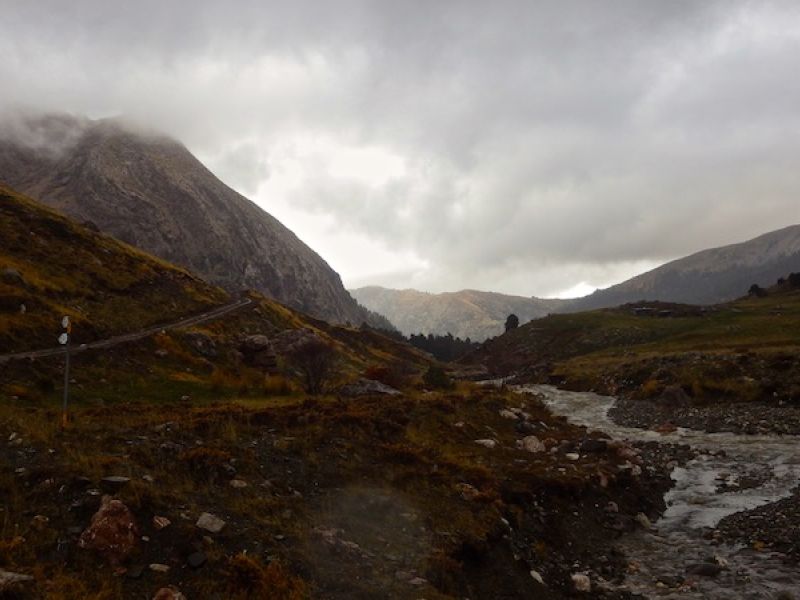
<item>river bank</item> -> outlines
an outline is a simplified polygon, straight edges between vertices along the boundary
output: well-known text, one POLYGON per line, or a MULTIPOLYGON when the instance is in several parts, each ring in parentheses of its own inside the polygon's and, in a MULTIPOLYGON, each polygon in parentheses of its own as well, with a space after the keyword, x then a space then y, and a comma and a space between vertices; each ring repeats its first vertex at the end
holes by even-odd
POLYGON ((800 479, 800 464, 795 437, 698 431, 664 426, 660 432, 638 428, 613 418, 615 399, 590 393, 559 390, 549 386, 528 386, 529 390, 540 393, 553 413, 567 415, 571 422, 601 431, 615 438, 638 442, 689 445, 695 453, 685 464, 675 466, 672 472, 673 487, 665 496, 666 511, 651 525, 622 538, 614 546, 628 558, 627 573, 621 589, 649 598, 720 600, 732 598, 746 598, 770 600, 800 598, 800 585, 795 564, 798 514, 797 484, 800 479))
POLYGON ((690 402, 670 403, 637 399, 621 396, 610 410, 609 415, 617 424, 637 428, 669 431, 673 427, 681 427, 710 433, 725 432, 752 435, 765 434, 800 435, 800 408, 793 406, 784 406, 762 403, 719 403, 699 405, 690 402))

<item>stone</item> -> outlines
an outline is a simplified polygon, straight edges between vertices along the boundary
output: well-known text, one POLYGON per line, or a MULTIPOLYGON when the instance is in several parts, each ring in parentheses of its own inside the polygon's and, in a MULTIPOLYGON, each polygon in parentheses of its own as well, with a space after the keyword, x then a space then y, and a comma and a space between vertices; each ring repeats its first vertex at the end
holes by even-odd
POLYGON ((245 481, 240 479, 232 479, 229 483, 230 486, 236 489, 242 489, 248 487, 249 484, 245 481))
POLYGON ((170 569, 169 565, 158 563, 153 563, 149 565, 149 569, 154 572, 159 573, 168 573, 170 569))
POLYGON ((647 530, 652 529, 652 524, 649 518, 643 513, 638 513, 635 517, 635 521, 643 528, 647 530))
POLYGON ((579 573, 571 574, 571 578, 575 591, 589 593, 587 592, 591 592, 591 581, 589 577, 585 574, 579 573))
POLYGON ((494 440, 490 439, 479 439, 474 441, 476 442, 475 443, 489 449, 494 449, 498 443, 494 440))
POLYGON ((580 448, 581 451, 587 453, 602 453, 607 451, 608 447, 608 443, 606 440, 598 439, 586 439, 581 443, 580 448))
POLYGON ((546 451, 545 444, 536 437, 537 436, 530 435, 517 442, 517 446, 522 449, 528 452, 533 453, 543 452, 546 451))
POLYGON ((536 571, 531 569, 530 573, 531 577, 538 583, 541 585, 545 585, 542 576, 536 571))
POLYGON ((220 533, 227 523, 222 519, 208 512, 201 514, 196 523, 197 527, 211 533, 220 533))
POLYGON ((166 517, 157 515, 153 517, 152 522, 156 530, 160 531, 171 525, 171 521, 166 517))
POLYGON ((687 568, 687 573, 691 575, 707 577, 715 577, 720 574, 723 569, 719 564, 708 562, 691 565, 687 568))
POLYGON ((33 581, 35 579, 31 576, 17 573, 0 569, 0 593, 11 592, 22 584, 33 581))
POLYGON ((507 419, 516 420, 518 417, 516 413, 511 411, 507 409, 502 409, 498 412, 500 416, 507 419))
POLYGON ((568 460, 575 461, 579 460, 580 458, 580 454, 576 453, 566 453, 565 456, 568 460))
POLYGON ((49 522, 49 517, 42 515, 35 515, 32 520, 32 526, 35 530, 40 531, 44 530, 48 526, 49 522))
POLYGON ((152 600, 186 600, 186 598, 176 587, 172 586, 167 586, 169 587, 162 588, 158 590, 152 600))
POLYGON ((619 508, 617 503, 613 501, 609 501, 605 508, 606 512, 611 513, 617 513, 619 512, 619 508))
POLYGON ((24 285, 25 281, 23 277, 19 271, 15 269, 11 268, 4 268, 0 274, 0 279, 5 283, 13 285, 24 285))
POLYGON ((187 563, 191 568, 196 569, 202 567, 207 561, 207 557, 205 553, 201 552, 194 552, 187 557, 187 563))
POLYGON ((78 544, 80 548, 95 550, 99 553, 113 566, 118 566, 135 548, 139 539, 139 531, 133 515, 126 505, 120 501, 109 496, 103 496, 101 500, 101 506, 92 518, 89 526, 84 530, 79 539, 78 544))

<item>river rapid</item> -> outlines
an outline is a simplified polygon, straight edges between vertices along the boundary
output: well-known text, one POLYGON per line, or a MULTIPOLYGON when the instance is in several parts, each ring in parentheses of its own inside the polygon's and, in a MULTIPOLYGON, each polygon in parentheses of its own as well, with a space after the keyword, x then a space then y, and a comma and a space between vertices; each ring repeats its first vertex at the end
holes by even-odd
POLYGON ((708 534, 725 516, 777 501, 788 496, 800 482, 800 438, 791 436, 709 433, 681 428, 670 434, 619 426, 607 415, 616 399, 587 392, 571 392, 544 385, 532 385, 519 388, 539 395, 554 413, 565 416, 573 423, 603 432, 615 438, 636 441, 652 441, 689 445, 702 453, 682 467, 676 467, 671 475, 676 485, 664 496, 668 509, 650 531, 642 531, 623 537, 617 546, 631 559, 632 567, 625 581, 625 589, 649 598, 701 599, 708 600, 800 598, 800 568, 785 562, 780 554, 739 546, 720 544, 710 539, 708 534), (708 564, 712 561, 725 567, 715 577, 687 574, 693 565, 708 564), (692 586, 680 585, 683 580, 692 582, 692 586))

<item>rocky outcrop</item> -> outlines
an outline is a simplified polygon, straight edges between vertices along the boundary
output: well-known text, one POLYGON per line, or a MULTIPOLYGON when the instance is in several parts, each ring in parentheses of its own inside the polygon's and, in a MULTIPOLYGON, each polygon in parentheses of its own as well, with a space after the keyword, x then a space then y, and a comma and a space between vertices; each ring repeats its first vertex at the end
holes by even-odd
POLYGON ((339 275, 319 256, 276 219, 220 181, 180 143, 158 134, 143 132, 118 120, 93 121, 65 116, 52 116, 33 119, 19 119, 12 124, 0 122, 0 180, 80 221, 95 224, 100 230, 189 270, 232 291, 252 288, 292 307, 327 321, 387 327, 389 323, 359 306, 344 288, 339 275))

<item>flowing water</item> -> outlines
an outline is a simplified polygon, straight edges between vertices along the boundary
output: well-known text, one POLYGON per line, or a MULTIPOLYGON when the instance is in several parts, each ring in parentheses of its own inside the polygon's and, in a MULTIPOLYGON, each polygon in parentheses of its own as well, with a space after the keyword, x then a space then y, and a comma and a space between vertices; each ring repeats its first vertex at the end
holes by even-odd
POLYGON ((716 545, 702 536, 725 516, 776 501, 789 495, 800 482, 800 438, 791 436, 708 433, 686 429, 664 435, 650 431, 616 425, 607 414, 616 399, 591 393, 563 391, 551 386, 537 385, 522 388, 542 396, 553 412, 567 417, 571 422, 604 432, 615 438, 637 441, 655 441, 688 445, 702 452, 699 456, 673 471, 674 488, 664 496, 668 507, 651 532, 641 532, 622 538, 620 546, 627 556, 638 563, 638 569, 626 577, 625 588, 649 598, 732 599, 776 599, 780 592, 788 592, 800 600, 800 569, 783 562, 781 555, 766 551, 759 552, 740 546, 716 545), (711 556, 728 566, 716 577, 686 576, 687 566, 707 561, 711 556), (677 577, 691 579, 697 586, 692 590, 678 590, 657 584, 659 580, 669 582, 677 577), (736 489, 736 482, 752 476, 754 472, 760 474, 756 485, 749 489, 736 489), (732 488, 719 489, 722 482, 733 484, 732 488))

